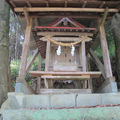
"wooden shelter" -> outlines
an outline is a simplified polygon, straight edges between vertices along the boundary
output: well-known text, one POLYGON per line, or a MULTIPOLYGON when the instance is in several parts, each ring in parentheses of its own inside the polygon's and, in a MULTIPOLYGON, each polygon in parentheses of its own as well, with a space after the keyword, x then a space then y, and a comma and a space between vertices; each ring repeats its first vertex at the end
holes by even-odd
MULTIPOLYGON (((115 1, 108 0, 102 1, 104 0, 6 0, 9 4, 19 19, 23 30, 25 31, 25 37, 23 49, 19 74, 17 81, 22 83, 29 89, 34 93, 35 93, 29 85, 24 81, 26 74, 29 69, 35 58, 39 55, 39 60, 38 71, 30 71, 29 73, 34 77, 38 77, 38 93, 40 93, 40 82, 42 77, 44 79, 45 87, 46 89, 53 88, 53 80, 76 80, 81 87, 79 88, 85 89, 84 92, 85 94, 88 89, 90 90, 92 86, 91 82, 91 78, 98 78, 102 74, 105 80, 105 81, 99 89, 100 92, 115 92, 113 86, 116 87, 115 79, 112 74, 111 65, 109 55, 106 38, 104 27, 104 23, 106 19, 110 19, 115 13, 119 12, 120 8, 120 1, 114 0, 115 1), (99 31, 100 35, 100 40, 103 54, 103 58, 104 64, 102 64, 95 54, 91 48, 91 47, 95 40, 97 43, 96 37, 99 31), (101 72, 89 71, 87 62, 88 52, 94 60, 100 71, 101 72), (33 55, 28 63, 27 62, 28 49, 36 49, 33 55), (90 22, 97 19, 98 23, 99 29, 90 27, 90 22), (45 67, 45 71, 41 71, 41 58, 46 58, 45 67), (61 46, 61 54, 57 55, 56 51, 59 45, 61 46), (74 56, 71 55, 71 45, 75 46, 74 56)), ((54 94, 54 89, 53 92, 54 94)))

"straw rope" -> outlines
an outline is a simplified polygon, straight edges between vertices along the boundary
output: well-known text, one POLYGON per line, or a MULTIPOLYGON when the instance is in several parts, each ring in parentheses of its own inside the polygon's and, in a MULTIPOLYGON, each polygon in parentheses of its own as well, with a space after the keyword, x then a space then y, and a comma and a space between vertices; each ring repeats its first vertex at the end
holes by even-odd
POLYGON ((49 41, 54 43, 55 44, 62 46, 70 46, 70 48, 73 44, 73 46, 81 42, 87 38, 89 37, 87 36, 81 39, 80 40, 73 43, 63 43, 52 40, 49 36, 45 36, 49 41))

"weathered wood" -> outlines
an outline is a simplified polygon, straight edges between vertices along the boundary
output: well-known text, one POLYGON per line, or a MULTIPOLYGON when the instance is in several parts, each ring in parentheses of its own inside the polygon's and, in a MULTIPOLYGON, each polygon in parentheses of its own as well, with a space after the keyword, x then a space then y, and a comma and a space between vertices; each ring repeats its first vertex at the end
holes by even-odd
POLYGON ((46 6, 49 7, 49 3, 48 0, 46 0, 46 6))
POLYGON ((86 94, 90 94, 91 93, 91 89, 40 89, 40 94, 52 94, 50 93, 55 94, 64 94, 67 93, 65 94, 75 93, 86 94))
MULTIPOLYGON (((37 80, 37 92, 40 93, 41 83, 41 77, 38 77, 37 80)), ((38 71, 41 71, 42 58, 40 52, 39 55, 39 60, 38 67, 38 71)))
MULTIPOLYGON (((31 8, 27 8, 27 11, 30 12, 51 12, 49 11, 54 12, 55 10, 55 12, 59 11, 64 12, 103 12, 106 10, 103 8, 68 8, 54 7, 48 7, 50 8, 42 7, 33 7, 31 8)), ((18 8, 14 8, 15 12, 23 12, 23 8, 21 7, 16 7, 18 8)), ((109 12, 118 12, 118 9, 109 9, 108 13, 109 12)))
POLYGON ((44 86, 47 90, 49 85, 48 86, 48 81, 45 77, 44 79, 44 85, 46 86, 44 86))
POLYGON ((65 7, 67 7, 67 1, 65 1, 65 7))
POLYGON ((24 9, 24 13, 26 20, 28 27, 30 24, 30 20, 26 7, 24 7, 23 11, 24 9))
POLYGON ((32 7, 30 2, 28 1, 26 1, 29 7, 32 7))
MULTIPOLYGON (((53 70, 54 71, 77 71, 77 65, 78 67, 77 63, 54 63, 53 70)), ((61 57, 61 59, 62 59, 62 58, 61 57)))
POLYGON ((26 70, 26 74, 27 73, 35 59, 38 55, 39 51, 38 52, 38 47, 34 52, 27 64, 26 70))
POLYGON ((93 36, 93 33, 89 33, 81 32, 37 32, 37 35, 44 35, 42 36, 51 35, 69 35, 78 36, 82 35, 93 36))
POLYGON ((22 55, 21 60, 19 73, 19 77, 24 76, 25 78, 26 72, 27 58, 28 54, 29 44, 31 31, 32 25, 32 18, 30 18, 30 25, 26 27, 25 36, 23 47, 22 55))
POLYGON ((15 3, 11 0, 10 1, 10 2, 15 9, 16 7, 15 3))
POLYGON ((101 23, 101 27, 103 25, 106 19, 108 12, 109 9, 108 8, 107 6, 103 16, 101 23))
POLYGON ((94 60, 97 66, 101 72, 104 78, 105 79, 106 79, 105 70, 103 65, 99 59, 95 54, 93 50, 91 48, 90 50, 90 54, 91 56, 94 60))
POLYGON ((49 63, 50 53, 50 41, 48 39, 46 49, 46 56, 45 67, 45 71, 48 71, 49 67, 49 63))
POLYGON ((87 3, 87 0, 85 0, 82 6, 83 9, 86 5, 87 3))
POLYGON ((113 76, 112 73, 110 59, 108 49, 106 37, 105 32, 104 26, 102 25, 101 24, 101 19, 98 19, 98 21, 100 29, 100 38, 102 50, 103 56, 104 66, 107 79, 108 77, 112 77, 113 76))
POLYGON ((83 72, 87 71, 86 70, 86 55, 85 46, 85 42, 83 41, 82 40, 81 45, 82 57, 82 64, 83 72))
MULTIPOLYGON (((52 37, 50 38, 56 41, 65 41, 69 42, 78 41, 82 38, 80 37, 52 37)), ((92 40, 92 38, 88 38, 83 41, 88 42, 92 40)), ((47 41, 48 39, 44 37, 40 38, 40 40, 47 41)))
MULTIPOLYGON (((49 69, 49 65, 50 53, 50 41, 48 39, 46 49, 46 54, 45 67, 45 68, 46 73, 49 69)), ((45 77, 44 80, 45 88, 48 89, 49 88, 49 84, 47 79, 45 77)))
POLYGON ((90 75, 86 76, 41 76, 41 78, 51 79, 60 80, 68 80, 72 79, 77 80, 85 80, 90 78, 90 75))
POLYGON ((79 52, 80 62, 80 66, 82 66, 82 52, 81 43, 79 46, 79 52))
POLYGON ((99 78, 99 77, 101 74, 101 72, 51 72, 37 71, 29 71, 30 74, 34 77, 39 77, 45 75, 51 76, 49 75, 58 76, 72 76, 70 75, 75 76, 79 76, 84 75, 82 76, 89 75, 90 75, 91 78, 99 78))

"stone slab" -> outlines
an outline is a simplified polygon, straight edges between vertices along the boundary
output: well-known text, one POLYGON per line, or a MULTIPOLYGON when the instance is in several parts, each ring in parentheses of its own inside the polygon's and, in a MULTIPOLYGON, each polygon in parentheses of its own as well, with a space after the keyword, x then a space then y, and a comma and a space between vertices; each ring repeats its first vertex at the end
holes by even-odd
POLYGON ((91 108, 87 108, 71 109, 56 109, 40 110, 7 110, 3 111, 3 120, 119 120, 120 116, 120 107, 116 106, 118 107, 105 107, 91 108))
POLYGON ((83 107, 88 106, 92 106, 101 105, 102 102, 101 97, 99 94, 78 94, 78 96, 76 98, 76 106, 82 106, 83 107))
POLYGON ((110 93, 108 94, 103 94, 101 95, 102 103, 100 104, 104 105, 115 104, 120 104, 120 93, 110 93))
POLYGON ((75 106, 75 98, 76 94, 52 94, 54 95, 50 95, 50 107, 56 108, 63 107, 71 107, 75 106))
POLYGON ((27 95, 25 99, 26 100, 25 105, 26 108, 30 107, 31 108, 49 108, 49 95, 34 95, 36 96, 31 95, 27 95))

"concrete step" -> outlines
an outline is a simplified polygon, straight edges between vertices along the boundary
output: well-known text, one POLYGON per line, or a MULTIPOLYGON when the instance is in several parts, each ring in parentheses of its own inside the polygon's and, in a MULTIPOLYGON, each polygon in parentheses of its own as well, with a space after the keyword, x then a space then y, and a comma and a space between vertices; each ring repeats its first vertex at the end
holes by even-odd
POLYGON ((21 110, 23 109, 19 110, 4 110, 3 113, 3 120, 119 120, 120 118, 120 107, 116 106, 118 107, 104 107, 92 108, 88 108, 72 109, 56 109, 40 110, 21 110))
POLYGON ((70 94, 49 94, 31 95, 27 95, 22 93, 10 92, 12 93, 8 93, 8 98, 3 104, 1 108, 3 110, 8 109, 6 110, 12 109, 12 110, 16 109, 29 108, 52 108, 69 107, 84 107, 88 106, 88 107, 92 106, 103 105, 108 105, 113 104, 111 105, 120 104, 120 93, 115 93, 97 94, 78 94, 74 93, 70 94))

